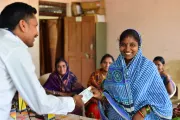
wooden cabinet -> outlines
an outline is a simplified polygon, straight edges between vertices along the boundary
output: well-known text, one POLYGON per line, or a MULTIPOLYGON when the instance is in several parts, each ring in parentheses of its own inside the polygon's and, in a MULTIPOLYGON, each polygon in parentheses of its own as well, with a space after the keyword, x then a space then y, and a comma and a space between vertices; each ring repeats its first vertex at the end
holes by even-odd
POLYGON ((91 74, 91 73, 95 71, 95 62, 96 58, 95 41, 95 18, 92 16, 85 16, 83 17, 66 17, 65 20, 65 52, 64 54, 65 58, 69 64, 70 68, 70 69, 77 77, 80 83, 81 81, 82 85, 86 87, 87 83, 88 80, 91 74))
POLYGON ((106 49, 106 23, 102 22, 98 23, 95 23, 95 17, 93 16, 86 16, 82 17, 66 17, 65 20, 65 52, 64 54, 65 58, 68 62, 71 70, 77 77, 79 81, 80 82, 86 87, 88 81, 90 76, 96 69, 100 67, 100 61, 103 55, 107 52, 106 49))

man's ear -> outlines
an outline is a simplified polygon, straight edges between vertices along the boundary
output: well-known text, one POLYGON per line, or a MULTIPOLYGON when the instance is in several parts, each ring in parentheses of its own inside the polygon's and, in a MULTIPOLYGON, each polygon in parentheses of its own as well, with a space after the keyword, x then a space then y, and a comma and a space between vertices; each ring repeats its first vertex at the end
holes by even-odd
POLYGON ((22 32, 26 32, 27 26, 27 24, 25 20, 20 20, 19 23, 19 27, 22 32))

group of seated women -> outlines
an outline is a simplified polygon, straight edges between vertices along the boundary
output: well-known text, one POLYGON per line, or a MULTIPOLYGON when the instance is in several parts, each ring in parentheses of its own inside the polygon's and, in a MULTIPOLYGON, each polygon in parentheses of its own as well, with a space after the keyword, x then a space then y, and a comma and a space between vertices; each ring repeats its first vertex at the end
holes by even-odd
MULTIPOLYGON (((58 58, 56 61, 55 66, 55 71, 52 73, 50 75, 44 86, 43 86, 48 94, 51 94, 57 96, 73 96, 74 94, 78 94, 85 89, 84 88, 77 80, 77 77, 70 71, 68 63, 62 58, 58 58)), ((105 54, 101 59, 100 64, 101 68, 96 70, 96 71, 91 74, 89 80, 87 84, 87 88, 89 86, 93 86, 98 89, 101 90, 102 90, 101 85, 103 81, 106 77, 109 67, 114 61, 114 58, 109 54, 105 54)), ((163 57, 159 56, 156 56, 153 61, 157 67, 164 84, 169 95, 173 94, 174 90, 173 82, 169 74, 166 73, 164 69, 165 61, 163 57)), ((100 119, 100 113, 98 107, 98 101, 96 98, 92 98, 86 105, 86 116, 89 117, 93 118, 100 119)), ((82 115, 82 108, 80 108, 76 107, 72 114, 82 115)))
MULTIPOLYGON (((52 73, 50 75, 48 79, 44 85, 43 86, 47 93, 50 94, 57 96, 73 96, 74 94, 78 94, 84 90, 84 88, 78 81, 76 76, 70 71, 68 63, 62 58, 61 57, 57 59, 55 63, 55 71, 52 73)), ((101 84, 105 78, 107 74, 108 69, 110 65, 110 64, 114 62, 114 58, 109 54, 105 54, 102 58, 100 63, 101 67, 101 68, 94 72, 92 74, 87 84, 87 86, 93 86, 99 89, 101 89, 101 84)), ((86 112, 86 115, 89 117, 96 118, 100 118, 100 115, 98 111, 97 101, 95 98, 89 101, 86 106, 88 106, 88 112, 86 112), (96 104, 94 108, 93 107, 94 104, 96 104), (92 107, 92 111, 91 109, 92 107)), ((82 108, 80 108, 76 107, 72 114, 82 115, 82 108)))
MULTIPOLYGON (((110 119, 111 120, 124 120, 122 119, 131 120, 157 120, 164 119, 168 120, 172 119, 172 104, 170 98, 174 93, 175 87, 174 83, 171 78, 167 73, 164 68, 165 62, 163 58, 159 56, 154 58, 153 62, 149 60, 144 56, 143 56, 141 47, 142 45, 142 40, 140 34, 136 30, 132 29, 127 29, 120 34, 119 45, 120 54, 115 62, 111 55, 107 54, 103 56, 100 62, 101 68, 92 73, 88 82, 86 86, 92 86, 93 97, 85 106, 86 112, 86 116, 99 119, 100 117, 104 120, 110 119)), ((81 84, 77 82, 76 76, 70 71, 67 62, 61 58, 56 61, 56 69, 49 77, 47 81, 44 85, 44 87, 47 93, 59 96, 72 96, 81 92, 84 88, 81 84)), ((77 108, 71 113, 75 114, 82 115, 82 108, 77 108)))

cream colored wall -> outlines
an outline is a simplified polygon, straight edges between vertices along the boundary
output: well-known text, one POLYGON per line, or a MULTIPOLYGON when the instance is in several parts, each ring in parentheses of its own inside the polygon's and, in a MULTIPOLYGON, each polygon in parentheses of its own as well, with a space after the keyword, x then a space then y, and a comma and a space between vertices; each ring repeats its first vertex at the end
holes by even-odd
POLYGON ((55 2, 68 3, 72 0, 38 0, 40 1, 44 1, 55 2))
POLYGON ((71 0, 71 2, 77 2, 75 1, 80 2, 89 2, 96 1, 100 1, 98 0, 71 0))
POLYGON ((106 7, 107 29, 107 39, 108 41, 107 46, 108 52, 112 54, 116 57, 119 55, 119 51, 117 39, 122 31, 128 28, 133 28, 139 31, 142 37, 143 43, 143 52, 146 57, 152 60, 155 56, 160 55, 164 57, 168 64, 167 67, 172 69, 169 71, 176 71, 171 74, 175 81, 180 81, 180 69, 179 71, 180 65, 180 47, 179 49, 180 41, 180 0, 174 0, 173 1, 167 0, 106 0, 106 7))
POLYGON ((0 0, 0 10, 1 12, 3 8, 7 5, 14 2, 24 2, 29 4, 33 6, 34 7, 38 8, 38 1, 36 0, 0 0))

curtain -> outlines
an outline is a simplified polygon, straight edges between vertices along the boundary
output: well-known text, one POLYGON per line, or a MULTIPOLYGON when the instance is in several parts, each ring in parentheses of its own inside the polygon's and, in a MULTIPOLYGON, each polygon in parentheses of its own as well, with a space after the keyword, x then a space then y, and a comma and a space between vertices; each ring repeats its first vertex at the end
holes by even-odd
POLYGON ((59 56, 63 57, 64 49, 64 30, 63 19, 52 19, 48 20, 40 20, 40 75, 41 75, 52 72, 55 68, 55 64, 56 58, 61 57, 59 56))

